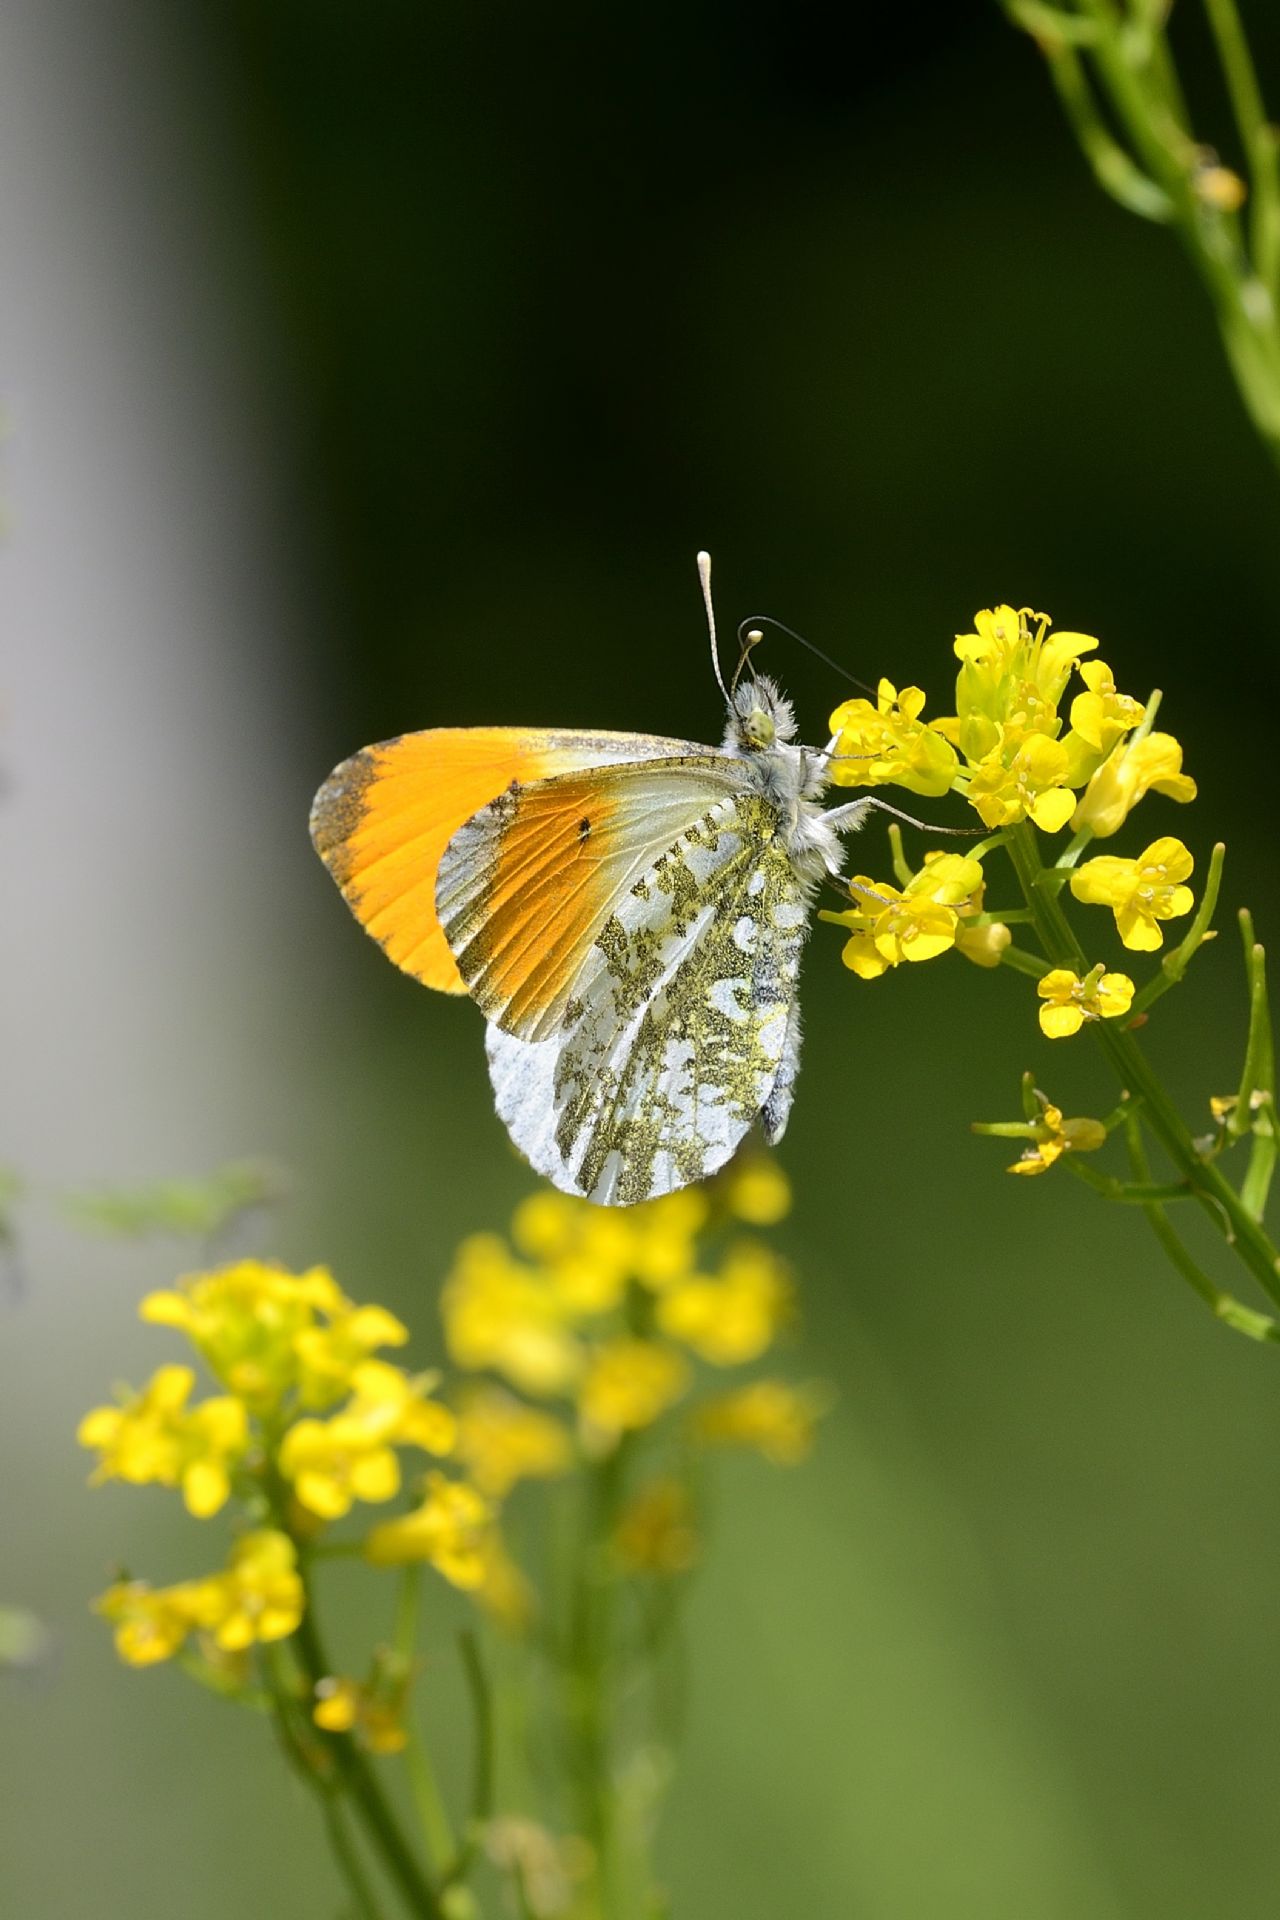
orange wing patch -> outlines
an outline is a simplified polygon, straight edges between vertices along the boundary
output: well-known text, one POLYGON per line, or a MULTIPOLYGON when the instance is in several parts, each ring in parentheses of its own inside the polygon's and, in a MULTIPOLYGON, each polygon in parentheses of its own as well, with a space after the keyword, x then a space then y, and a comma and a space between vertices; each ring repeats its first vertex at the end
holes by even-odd
POLYGON ((522 785, 603 762, 658 757, 691 751, 690 743, 615 732, 584 735, 525 728, 467 728, 419 731, 363 750, 337 767, 317 794, 311 813, 311 838, 355 916, 397 965, 427 986, 456 995, 467 990, 437 917, 435 895, 438 868, 447 843, 468 819, 516 782, 522 785))

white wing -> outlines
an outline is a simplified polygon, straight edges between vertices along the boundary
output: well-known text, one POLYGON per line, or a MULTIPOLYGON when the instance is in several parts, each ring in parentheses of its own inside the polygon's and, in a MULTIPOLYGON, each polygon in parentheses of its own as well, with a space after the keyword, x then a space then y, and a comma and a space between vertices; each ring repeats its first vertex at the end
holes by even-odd
MULTIPOLYGON (((629 1205, 701 1179, 725 1163, 764 1108, 799 1035, 791 1012, 808 916, 808 894, 776 834, 777 811, 760 795, 740 794, 715 801, 616 902, 587 953, 556 1031, 545 1039, 523 1040, 491 1023, 486 1043, 499 1115, 532 1165, 561 1188, 603 1204, 629 1205)), ((783 1108, 782 1125, 796 1063, 791 1057, 783 1108)))

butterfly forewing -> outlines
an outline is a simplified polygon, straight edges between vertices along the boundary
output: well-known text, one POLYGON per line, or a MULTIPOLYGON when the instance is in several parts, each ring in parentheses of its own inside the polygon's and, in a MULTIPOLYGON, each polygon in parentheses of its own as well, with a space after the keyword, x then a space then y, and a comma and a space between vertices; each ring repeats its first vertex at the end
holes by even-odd
POLYGON ((467 991, 436 915, 435 896, 438 866, 447 844, 466 820, 514 783, 530 783, 577 769, 700 752, 695 744, 648 735, 604 730, 592 733, 530 728, 444 728, 406 734, 360 751, 337 767, 318 792, 311 813, 312 840, 357 919, 397 965, 430 987, 453 994, 467 991))
POLYGON ((614 902, 593 938, 553 1036, 531 1042, 491 1024, 487 1046, 499 1113, 531 1163, 559 1186, 602 1203, 630 1205, 710 1174, 728 1159, 768 1100, 787 1055, 800 954, 807 924, 806 893, 776 835, 777 812, 758 794, 722 795, 680 833, 614 902))

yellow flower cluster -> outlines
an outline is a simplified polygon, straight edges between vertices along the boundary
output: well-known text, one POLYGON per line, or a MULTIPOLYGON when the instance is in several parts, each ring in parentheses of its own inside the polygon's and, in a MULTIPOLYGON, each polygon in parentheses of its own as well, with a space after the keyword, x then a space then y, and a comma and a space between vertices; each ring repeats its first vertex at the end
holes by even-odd
MULTIPOLYGON (((1115 835, 1138 803, 1152 790, 1183 804, 1195 798, 1196 783, 1182 771, 1182 747, 1171 735, 1151 730, 1156 711, 1119 689, 1089 634, 1053 631, 1048 615, 1004 604, 975 614, 974 631, 956 636, 956 712, 926 722, 922 690, 881 681, 876 699, 845 700, 832 715, 831 777, 838 785, 872 787, 893 783, 923 795, 963 794, 991 834, 971 855, 932 853, 911 873, 895 842, 896 885, 860 874, 849 883, 851 908, 819 916, 848 930, 843 962, 863 980, 955 949, 982 966, 997 967, 1012 945, 1010 929, 998 913, 984 911, 984 858, 1026 821, 1050 836, 1070 827, 1075 837, 1061 865, 1076 900, 1111 907, 1122 944, 1132 951, 1156 951, 1163 943, 1162 923, 1190 912, 1192 856, 1182 842, 1166 835, 1134 859, 1099 856, 1074 865, 1088 840, 1115 835)), ((1097 969, 1085 978, 1058 968, 1041 983, 1041 1028, 1052 1037, 1067 1037, 1089 1021, 1120 1017, 1130 1009, 1136 989, 1126 975, 1097 969)))
MULTIPOLYGON (((225 1392, 192 1404, 196 1373, 184 1364, 160 1367, 144 1389, 90 1412, 80 1424, 78 1439, 99 1457, 93 1478, 181 1487, 188 1509, 199 1518, 214 1516, 238 1488, 252 1511, 269 1514, 280 1524, 241 1536, 225 1572, 160 1590, 135 1581, 118 1583, 101 1600, 123 1657, 139 1665, 171 1656, 197 1631, 223 1650, 289 1634, 302 1616, 303 1590, 295 1544, 348 1513, 356 1502, 385 1503, 401 1489, 401 1450, 449 1456, 459 1444, 459 1418, 434 1395, 435 1376, 413 1375, 375 1355, 379 1348, 404 1345, 408 1330, 386 1309, 352 1303, 323 1267, 296 1274, 274 1264, 250 1260, 186 1277, 176 1288, 149 1294, 139 1308, 144 1322, 182 1330, 225 1392), (276 1489, 292 1493, 292 1511, 283 1510, 276 1489)), ((477 1586, 478 1540, 492 1521, 492 1509, 476 1487, 431 1475, 424 1507, 431 1524, 418 1526, 400 1557, 426 1560, 457 1586, 477 1586)))
POLYGON ((1010 940, 1009 927, 983 918, 984 873, 979 859, 933 851, 902 890, 861 875, 849 882, 854 907, 841 913, 822 911, 821 919, 846 927, 851 934, 843 953, 844 964, 863 979, 874 979, 902 962, 917 962, 936 957, 953 947, 979 966, 995 967, 1010 940))
MULTIPOLYGON (((590 1453, 609 1451, 623 1434, 650 1425, 685 1396, 695 1378, 686 1353, 717 1367, 753 1362, 769 1348, 790 1313, 791 1288, 782 1261, 761 1242, 733 1234, 713 1272, 701 1265, 701 1238, 712 1228, 772 1222, 789 1203, 785 1182, 775 1164, 747 1159, 709 1189, 687 1190, 623 1211, 597 1209, 549 1190, 533 1195, 515 1213, 511 1243, 488 1233, 463 1242, 441 1300, 448 1351, 458 1368, 495 1373, 525 1396, 573 1402, 579 1439, 590 1453)), ((464 1401, 460 1450, 481 1482, 495 1488, 531 1472, 557 1471, 567 1462, 568 1435, 557 1422, 519 1401, 489 1395, 464 1401)))
POLYGON ((213 1575, 156 1590, 141 1581, 117 1582, 96 1602, 97 1610, 114 1626, 117 1651, 130 1664, 143 1665, 165 1660, 180 1651, 192 1634, 208 1635, 219 1650, 238 1653, 256 1642, 274 1641, 292 1634, 303 1616, 304 1595, 295 1545, 284 1532, 268 1529, 246 1533, 236 1541, 225 1569, 213 1575))
MULTIPOLYGON (((146 1386, 86 1415, 78 1439, 98 1456, 93 1478, 180 1488, 191 1513, 208 1519, 235 1499, 257 1524, 237 1538, 223 1571, 165 1588, 121 1580, 99 1600, 123 1659, 140 1666, 173 1657, 195 1637, 206 1660, 291 1634, 305 1610, 305 1566, 324 1527, 401 1492, 407 1453, 450 1459, 454 1471, 429 1470, 407 1510, 374 1526, 355 1545, 373 1566, 430 1565, 512 1628, 528 1620, 532 1592, 502 1541, 501 1507, 522 1482, 551 1479, 603 1456, 687 1400, 699 1361, 721 1369, 756 1361, 790 1316, 791 1288, 781 1260, 743 1229, 773 1224, 789 1209, 789 1186, 774 1161, 748 1155, 709 1186, 621 1212, 540 1190, 516 1209, 510 1241, 486 1234, 463 1243, 441 1300, 448 1351, 466 1377, 441 1398, 437 1375, 410 1373, 381 1355, 409 1338, 401 1322, 383 1308, 350 1301, 324 1267, 298 1272, 254 1259, 191 1275, 141 1302, 142 1320, 184 1333, 222 1391, 197 1400, 195 1369, 178 1363, 160 1367, 146 1386)), ((688 1424, 691 1439, 752 1448, 781 1463, 806 1451, 818 1405, 776 1381, 756 1381, 736 1410, 733 1394, 711 1402, 688 1424)), ((316 1724, 389 1752, 399 1743, 400 1705, 384 1673, 365 1683, 332 1675, 312 1705, 316 1724)), ((689 1563, 673 1508, 656 1497, 619 1532, 619 1561, 653 1571, 689 1563)))
POLYGON ((79 1423, 79 1443, 100 1453, 94 1482, 115 1478, 135 1484, 153 1483, 181 1487, 188 1510, 200 1518, 217 1513, 230 1495, 232 1470, 246 1450, 250 1431, 244 1404, 232 1396, 210 1397, 191 1410, 187 1405, 197 1380, 194 1371, 184 1365, 160 1367, 146 1388, 136 1395, 125 1393, 118 1405, 95 1408, 79 1423))

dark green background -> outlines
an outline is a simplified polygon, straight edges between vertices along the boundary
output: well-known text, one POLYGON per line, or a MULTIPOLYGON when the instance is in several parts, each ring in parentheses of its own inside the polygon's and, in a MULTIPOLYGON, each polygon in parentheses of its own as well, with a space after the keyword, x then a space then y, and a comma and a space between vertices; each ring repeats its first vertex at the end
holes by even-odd
MULTIPOLYGON (((1159 686, 1202 796, 1192 811, 1152 798, 1116 850, 1168 831, 1229 846, 1221 941, 1151 1024, 1150 1046, 1191 1115, 1235 1080, 1244 1025, 1232 911, 1251 900, 1266 938, 1276 915, 1273 733, 1280 617, 1280 484, 1238 407, 1206 303, 1175 241, 1104 202, 1072 147, 1034 53, 984 7, 897 8, 887 23, 811 8, 276 4, 192 10, 203 138, 232 154, 227 273, 273 400, 265 421, 294 533, 286 567, 308 625, 244 678, 245 705, 296 687, 263 833, 292 847, 293 891, 230 934, 287 1015, 260 1085, 245 1081, 238 1149, 287 1157, 298 1195, 276 1231, 282 1255, 329 1260, 351 1292, 392 1304, 433 1351, 433 1291, 459 1234, 498 1224, 528 1184, 491 1112, 477 1017, 400 979, 351 924, 304 840, 309 794, 334 761, 367 740, 434 723, 577 722, 719 737, 691 556, 713 550, 722 623, 771 611, 860 672, 929 686, 933 712, 950 707, 951 636, 993 600, 1029 601, 1094 634, 1125 687, 1159 686)), ((798 1201, 783 1237, 800 1273, 806 1324, 787 1369, 833 1380, 840 1400, 813 1464, 795 1477, 735 1464, 692 1615, 693 1719, 661 1850, 679 1916, 885 1920, 1262 1920, 1278 1908, 1280 1693, 1274 1666, 1280 1361, 1217 1327, 1162 1261, 1142 1222, 1063 1178, 1013 1183, 969 1120, 1014 1116, 1026 1065, 1073 1111, 1105 1111, 1115 1092, 1089 1042, 1042 1042, 1027 982, 946 961, 865 986, 841 969, 836 932, 819 928, 806 966, 806 1063, 783 1155, 798 1201)), ((76 1391, 42 1439, 5 1584, 62 1636, 60 1663, 7 1699, 1 1824, 16 1874, 12 1913, 154 1920, 330 1914, 338 1903, 317 1827, 259 1728, 166 1674, 127 1675, 82 1607, 115 1554, 175 1578, 210 1548, 157 1494, 85 1493, 66 1426, 111 1374, 73 1343, 59 1349, 76 1391)), ((816 739, 842 690, 811 658, 772 638, 766 649, 816 739)), ((122 1332, 108 1364, 138 1374, 161 1354, 126 1324, 140 1284, 111 1252, 122 1332)), ((1193 33, 1184 53, 1209 136, 1232 148, 1193 33)), ((453 1740, 450 1682, 433 1709, 453 1740)))

